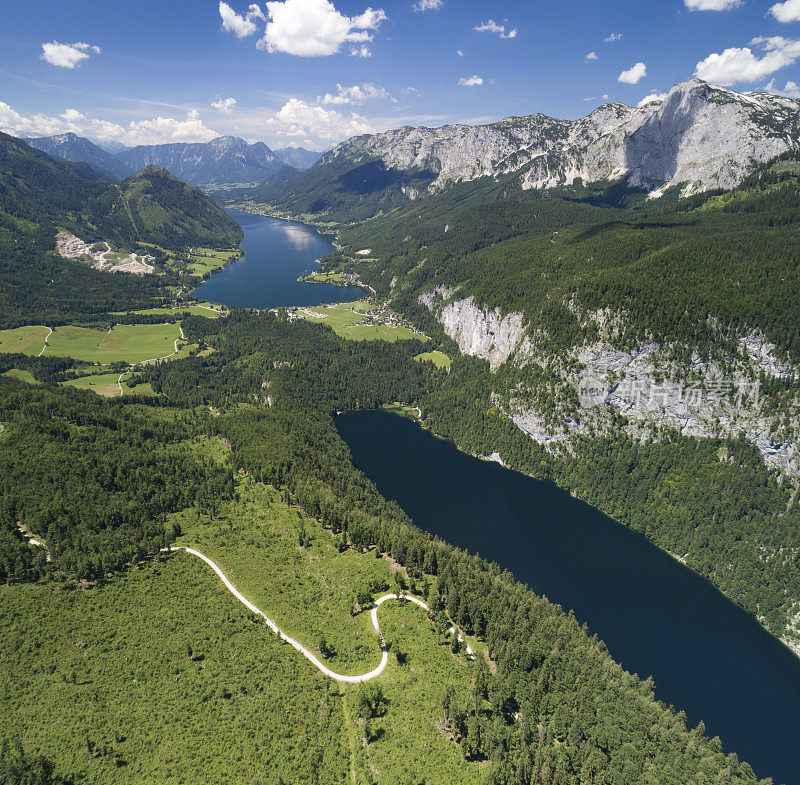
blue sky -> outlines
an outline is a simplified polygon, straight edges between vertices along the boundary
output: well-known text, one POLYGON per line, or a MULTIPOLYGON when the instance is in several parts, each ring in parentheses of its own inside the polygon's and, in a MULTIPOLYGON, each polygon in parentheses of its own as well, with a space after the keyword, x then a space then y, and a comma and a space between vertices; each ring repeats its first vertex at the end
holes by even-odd
POLYGON ((200 140, 233 133, 277 147, 298 144, 323 149, 350 135, 410 124, 474 123, 539 112, 562 118, 578 118, 609 99, 634 104, 696 74, 739 90, 769 89, 800 97, 800 0, 779 3, 729 0, 588 1, 584 0, 369 0, 285 0, 249 5, 246 0, 174 0, 158 2, 151 0, 29 0, 25 3, 0 0, 0 129, 17 134, 44 135, 70 130, 102 141, 126 144, 200 140))

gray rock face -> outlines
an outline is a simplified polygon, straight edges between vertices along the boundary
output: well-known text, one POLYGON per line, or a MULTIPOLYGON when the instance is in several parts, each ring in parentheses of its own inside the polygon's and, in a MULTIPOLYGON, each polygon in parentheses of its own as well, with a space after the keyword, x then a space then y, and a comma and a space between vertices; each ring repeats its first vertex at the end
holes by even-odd
POLYGON ((381 159, 388 168, 431 171, 438 175, 428 188, 435 193, 461 181, 519 172, 519 181, 525 189, 542 189, 572 184, 579 178, 586 182, 625 179, 629 185, 655 191, 681 183, 686 193, 736 186, 757 164, 798 146, 800 139, 800 101, 761 93, 739 93, 695 79, 676 85, 664 99, 634 109, 618 102, 603 106, 578 121, 562 121, 539 114, 521 118, 513 117, 485 126, 450 125, 435 129, 406 127, 380 134, 357 137, 340 144, 320 159, 329 163, 343 156, 354 161, 372 157, 381 159))
POLYGON ((120 152, 117 157, 129 167, 137 171, 151 165, 161 166, 177 177, 195 185, 216 185, 260 182, 284 166, 265 143, 248 144, 245 140, 235 137, 219 137, 206 143, 176 143, 160 145, 142 145, 120 152))

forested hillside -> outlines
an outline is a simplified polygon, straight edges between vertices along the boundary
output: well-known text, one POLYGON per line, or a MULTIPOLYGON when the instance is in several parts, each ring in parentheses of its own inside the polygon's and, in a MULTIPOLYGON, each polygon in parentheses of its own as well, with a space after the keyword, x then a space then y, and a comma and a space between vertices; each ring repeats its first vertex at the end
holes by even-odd
POLYGON ((177 277, 169 271, 159 277, 118 275, 94 270, 78 260, 62 258, 55 253, 55 236, 59 229, 68 230, 88 242, 106 240, 120 249, 137 249, 140 242, 180 251, 193 244, 217 248, 238 246, 242 229, 202 192, 175 179, 163 170, 150 170, 116 185, 88 165, 58 161, 11 136, 0 133, 0 327, 34 323, 58 324, 71 319, 87 319, 113 311, 150 307, 168 295, 168 288, 177 284, 177 277))

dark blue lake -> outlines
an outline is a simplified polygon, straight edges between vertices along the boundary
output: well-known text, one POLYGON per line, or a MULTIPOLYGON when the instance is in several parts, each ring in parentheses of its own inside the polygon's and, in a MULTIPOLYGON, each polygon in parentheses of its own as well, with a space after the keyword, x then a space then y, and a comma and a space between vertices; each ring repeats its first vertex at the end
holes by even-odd
POLYGON ((459 452, 451 443, 437 438, 408 420, 387 412, 354 412, 337 417, 337 427, 351 450, 355 462, 387 498, 396 500, 420 528, 510 569, 517 579, 574 613, 605 641, 612 655, 630 671, 655 680, 657 698, 686 711, 690 726, 704 720, 709 736, 719 735, 727 752, 733 751, 752 765, 757 774, 787 785, 800 784, 800 659, 760 627, 757 622, 707 582, 644 539, 550 483, 541 482, 459 452))
POLYGON ((335 251, 330 239, 306 224, 231 210, 229 214, 243 227, 244 237, 241 246, 245 253, 241 259, 213 275, 194 290, 193 296, 203 300, 233 307, 247 307, 267 309, 282 306, 308 306, 336 302, 352 301, 364 296, 364 291, 357 287, 342 287, 324 283, 309 283, 298 281, 297 277, 314 270, 316 260, 335 251))

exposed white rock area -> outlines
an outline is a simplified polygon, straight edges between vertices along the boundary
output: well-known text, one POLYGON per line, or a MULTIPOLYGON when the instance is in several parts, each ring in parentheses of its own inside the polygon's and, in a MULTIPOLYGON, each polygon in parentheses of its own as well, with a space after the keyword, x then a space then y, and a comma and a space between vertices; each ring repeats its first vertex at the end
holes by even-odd
POLYGON ((61 232, 57 235, 56 244, 58 253, 64 258, 86 259, 92 268, 103 271, 114 272, 121 272, 139 275, 154 273, 155 267, 148 263, 153 260, 153 256, 132 253, 124 254, 113 252, 109 244, 105 242, 90 244, 67 232, 61 232))
POLYGON ((420 297, 421 302, 435 312, 449 337, 456 341, 462 353, 488 360, 494 371, 511 356, 519 347, 526 334, 522 316, 516 313, 503 316, 499 310, 483 310, 475 302, 473 297, 443 303, 437 311, 435 304, 435 295, 441 296, 447 293, 439 287, 433 295, 425 294, 420 297))
POLYGON ((800 657, 800 603, 796 603, 794 607, 788 623, 786 632, 781 637, 782 642, 800 657))
POLYGON ((676 431, 688 436, 713 438, 745 436, 759 451, 767 465, 790 477, 800 477, 800 442, 792 424, 800 421, 800 401, 795 401, 790 416, 779 417, 765 404, 758 382, 760 374, 784 379, 799 374, 779 357, 776 347, 756 332, 739 337, 738 351, 712 361, 693 354, 688 362, 675 360, 674 348, 652 341, 631 349, 618 349, 609 341, 621 319, 603 311, 581 316, 596 327, 600 340, 574 348, 562 356, 553 356, 543 345, 544 337, 529 329, 522 314, 481 308, 472 297, 458 298, 455 292, 441 287, 420 297, 420 302, 430 309, 464 354, 488 360, 493 371, 509 360, 521 368, 533 364, 549 372, 548 388, 524 383, 496 397, 495 404, 534 440, 554 451, 571 449, 571 444, 578 435, 602 434, 621 427, 632 437, 646 442, 676 431), (586 380, 593 380, 600 393, 590 406, 578 405, 580 385, 586 380), (624 426, 614 417, 614 413, 624 416, 624 426))
MULTIPOLYGON (((740 93, 694 79, 675 85, 665 98, 637 108, 618 103, 607 104, 577 121, 563 121, 540 114, 510 118, 485 126, 450 125, 439 128, 405 127, 379 134, 359 136, 342 143, 321 158, 323 164, 335 162, 339 156, 354 162, 379 157, 386 167, 404 171, 430 172, 434 177, 427 190, 438 192, 458 182, 517 173, 524 189, 542 189, 572 184, 579 178, 586 182, 624 180, 657 195, 670 186, 681 185, 685 194, 716 188, 733 188, 760 163, 797 146, 800 135, 800 101, 764 93, 740 93)), ((422 193, 418 187, 401 188, 410 200, 422 193)))

